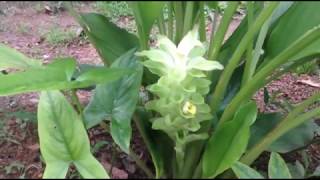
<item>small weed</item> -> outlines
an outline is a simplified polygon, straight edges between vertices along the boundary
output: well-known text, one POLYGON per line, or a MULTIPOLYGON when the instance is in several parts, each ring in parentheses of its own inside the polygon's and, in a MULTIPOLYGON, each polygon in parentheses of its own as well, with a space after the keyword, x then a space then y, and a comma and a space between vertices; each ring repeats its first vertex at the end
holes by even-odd
POLYGON ((20 177, 18 178, 25 178, 25 167, 22 163, 18 161, 14 161, 4 168, 6 172, 6 174, 10 174, 16 171, 20 174, 20 177))
POLYGON ((132 10, 130 8, 126 2, 116 1, 98 1, 97 3, 96 1, 95 7, 97 10, 99 12, 114 20, 115 19, 117 19, 122 16, 132 16, 133 14, 132 10))
POLYGON ((43 2, 40 1, 36 3, 34 7, 34 10, 38 13, 42 12, 44 8, 43 2))
POLYGON ((56 27, 52 27, 48 32, 44 34, 44 36, 47 42, 54 45, 62 44, 66 44, 66 43, 70 42, 77 37, 76 33, 73 31, 69 29, 68 30, 64 30, 60 28, 55 26, 56 27))
POLYGON ((1 23, 1 20, 0 23, 0 32, 4 32, 6 29, 5 24, 1 23))
POLYGON ((91 150, 93 154, 97 153, 103 146, 108 145, 111 143, 107 141, 98 141, 93 147, 91 150))
POLYGON ((17 25, 17 32, 22 34, 26 34, 30 31, 30 27, 27 25, 23 23, 21 23, 17 25))
POLYGON ((303 64, 303 65, 300 66, 295 69, 294 68, 294 73, 297 73, 298 75, 303 74, 310 74, 308 75, 314 74, 318 74, 320 70, 320 59, 315 59, 313 60, 308 62, 303 64))

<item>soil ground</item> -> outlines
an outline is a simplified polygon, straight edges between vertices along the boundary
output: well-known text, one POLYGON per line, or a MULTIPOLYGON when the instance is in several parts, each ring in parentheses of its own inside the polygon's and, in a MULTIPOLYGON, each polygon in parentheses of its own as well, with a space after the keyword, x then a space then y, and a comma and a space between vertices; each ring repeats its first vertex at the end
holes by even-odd
MULTIPOLYGON (((102 63, 96 51, 88 41, 79 37, 75 37, 64 43, 53 44, 48 41, 45 34, 55 28, 60 28, 63 32, 72 31, 76 32, 80 27, 76 21, 65 12, 60 12, 56 14, 46 13, 44 7, 45 3, 36 8, 37 4, 30 4, 35 2, 22 2, 18 3, 0 2, 0 43, 3 43, 31 57, 48 62, 57 57, 72 57, 77 59, 78 63, 97 64, 102 64, 102 63)), ((36 122, 36 112, 38 100, 38 93, 26 93, 24 94, 6 97, 0 97, 0 117, 1 121, 0 126, 0 178, 41 178, 45 165, 41 160, 38 141, 36 122)), ((298 82, 303 79, 311 79, 316 82, 320 81, 319 76, 302 75, 300 76, 289 73, 270 83, 267 88, 270 93, 280 91, 279 99, 287 99, 293 103, 297 103, 305 99, 315 92, 320 90, 319 88, 298 82)), ((96 157, 103 163, 106 169, 110 169, 113 149, 111 137, 100 128, 94 128, 89 132, 92 146, 102 143, 107 143, 95 152, 96 157)), ((113 170, 113 178, 136 178, 147 177, 140 169, 136 167, 133 161, 124 153, 119 152, 116 157, 113 170)), ((140 137, 134 129, 134 136, 132 144, 134 151, 144 160, 151 164, 150 158, 140 137)), ((320 145, 312 145, 308 147, 307 151, 311 158, 312 169, 318 166, 320 158, 320 145)), ((255 98, 258 103, 260 111, 275 111, 278 107, 270 106, 265 106, 263 100, 263 89, 256 94, 255 98)), ((87 104, 90 99, 91 93, 87 91, 80 91, 78 94, 83 105, 87 104)), ((78 8, 82 11, 94 11, 89 2, 85 2, 78 8)), ((267 161, 268 153, 258 160, 261 169, 265 169, 267 161)), ((286 156, 286 160, 293 162, 301 159, 300 155, 296 153, 295 154, 286 156)), ((240 21, 235 19, 228 32, 228 36, 236 28, 240 21)), ((133 18, 124 17, 119 19, 119 24, 124 25, 133 18)), ((68 176, 72 178, 80 177, 73 169, 68 176)), ((208 33, 212 27, 208 24, 208 33)))

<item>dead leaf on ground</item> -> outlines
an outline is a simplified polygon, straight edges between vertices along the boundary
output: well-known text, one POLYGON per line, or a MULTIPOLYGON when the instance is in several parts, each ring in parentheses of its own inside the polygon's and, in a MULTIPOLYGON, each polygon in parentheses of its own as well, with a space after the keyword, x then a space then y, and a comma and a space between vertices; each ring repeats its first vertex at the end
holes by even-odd
POLYGON ((38 143, 35 144, 27 146, 27 148, 33 151, 38 151, 36 150, 40 149, 40 147, 38 143))
POLYGON ((314 87, 320 88, 320 83, 315 82, 310 79, 305 79, 307 80, 302 79, 304 80, 297 80, 297 82, 303 84, 308 85, 314 87))

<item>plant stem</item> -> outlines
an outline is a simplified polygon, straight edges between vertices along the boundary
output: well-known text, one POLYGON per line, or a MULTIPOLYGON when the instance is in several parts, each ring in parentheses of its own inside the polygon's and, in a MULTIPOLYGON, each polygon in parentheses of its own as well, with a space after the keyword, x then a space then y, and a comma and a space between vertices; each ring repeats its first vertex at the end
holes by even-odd
POLYGON ((168 29, 168 36, 171 41, 173 41, 173 27, 174 29, 173 24, 173 4, 172 2, 168 2, 168 10, 169 8, 168 17, 168 27, 167 25, 168 29))
MULTIPOLYGON (((312 110, 297 117, 293 117, 293 115, 298 113, 298 114, 302 113, 299 106, 298 108, 297 106, 297 110, 295 110, 291 113, 284 119, 271 131, 257 144, 247 152, 248 153, 241 158, 241 162, 242 162, 249 165, 250 164, 266 149, 277 139, 290 130, 298 126, 304 122, 313 118, 320 115, 320 108, 316 108, 312 110)), ((305 101, 311 100, 315 100, 314 98, 320 99, 320 94, 316 95, 305 101)), ((303 108, 305 104, 301 106, 303 108)))
POLYGON ((196 168, 192 177, 194 179, 200 179, 201 177, 202 172, 201 174, 202 166, 202 160, 201 160, 196 168))
POLYGON ((111 166, 109 172, 110 177, 112 177, 112 172, 114 165, 115 158, 117 153, 115 152, 117 152, 116 147, 116 146, 113 142, 112 147, 112 153, 111 157, 112 155, 111 162, 111 166))
MULTIPOLYGON (((252 68, 251 69, 253 59, 252 55, 253 49, 253 41, 251 41, 248 46, 246 52, 246 61, 244 73, 241 85, 243 86, 249 81, 250 77, 250 73, 252 68)), ((247 2, 247 6, 248 22, 248 29, 252 26, 254 19, 254 12, 253 14, 254 9, 253 2, 247 2)), ((267 21, 263 24, 265 25, 268 21, 267 21)), ((260 33, 262 31, 261 29, 260 33)))
POLYGON ((147 50, 148 48, 148 38, 147 40, 143 29, 140 25, 137 25, 138 35, 139 33, 139 38, 140 50, 147 50))
POLYGON ((164 19, 163 14, 161 13, 157 21, 158 26, 160 33, 160 34, 164 35, 168 35, 166 33, 166 29, 164 19))
MULTIPOLYGON (((257 64, 259 60, 261 53, 262 47, 268 31, 272 19, 270 16, 269 18, 262 27, 262 28, 259 34, 256 45, 254 50, 253 55, 252 61, 248 61, 245 67, 244 76, 243 78, 246 79, 245 82, 249 82, 252 78, 253 75, 256 70, 257 64)), ((247 83, 242 83, 242 87, 243 86, 247 83)))
MULTIPOLYGON (((153 178, 155 177, 152 172, 139 157, 137 154, 135 154, 131 148, 129 148, 129 152, 128 156, 133 159, 139 168, 143 170, 148 177, 149 178, 153 178)), ((103 128, 110 134, 111 134, 109 126, 106 124, 104 124, 103 128)))
MULTIPOLYGON (((218 29, 215 35, 214 34, 214 29, 212 29, 212 31, 209 48, 208 57, 209 60, 216 60, 226 33, 230 23, 232 19, 232 17, 236 10, 238 6, 239 2, 235 1, 237 2, 228 2, 228 5, 226 9, 220 24, 219 25, 218 29)), ((219 14, 217 13, 215 13, 215 16, 219 14)))
POLYGON ((72 101, 76 107, 79 114, 81 115, 83 114, 83 110, 81 104, 77 95, 77 91, 76 89, 72 89, 71 91, 71 95, 72 101))
POLYGON ((140 159, 138 155, 136 154, 131 150, 130 149, 129 155, 136 163, 146 174, 148 177, 149 178, 153 178, 155 177, 151 170, 146 166, 144 162, 140 159))
MULTIPOLYGON (((257 18, 254 24, 245 35, 241 41, 238 47, 231 58, 228 64, 225 68, 221 75, 212 97, 214 97, 210 102, 211 109, 214 111, 217 111, 220 104, 220 103, 224 97, 224 94, 230 79, 235 69, 238 65, 243 53, 246 49, 247 46, 254 37, 254 36, 259 30, 263 24, 272 13, 277 6, 278 6, 279 2, 270 2, 269 6, 263 10, 257 18)), ((231 116, 234 114, 230 114, 231 116)))
POLYGON ((193 13, 194 3, 193 1, 189 1, 187 2, 186 3, 186 11, 184 15, 185 15, 184 20, 183 32, 183 36, 190 30, 192 29, 193 13))
POLYGON ((183 6, 182 8, 183 2, 174 2, 175 10, 176 24, 175 28, 176 27, 175 43, 178 44, 178 43, 181 39, 182 37, 183 29, 182 29, 184 25, 183 24, 184 20, 182 19, 184 18, 183 15, 184 11, 183 13, 183 6))
POLYGON ((271 78, 266 78, 273 73, 272 72, 283 64, 287 62, 291 58, 303 49, 312 43, 320 38, 320 25, 307 32, 294 42, 277 56, 271 60, 259 71, 257 73, 252 79, 248 85, 242 88, 239 92, 233 99, 226 108, 222 115, 220 119, 219 124, 223 122, 231 119, 236 111, 243 101, 244 101, 251 97, 254 92, 256 91, 268 82, 272 80, 271 78))
POLYGON ((206 41, 206 24, 204 10, 204 2, 200 1, 199 4, 199 10, 200 16, 199 14, 200 18, 199 16, 200 21, 199 24, 200 40, 202 42, 206 41))

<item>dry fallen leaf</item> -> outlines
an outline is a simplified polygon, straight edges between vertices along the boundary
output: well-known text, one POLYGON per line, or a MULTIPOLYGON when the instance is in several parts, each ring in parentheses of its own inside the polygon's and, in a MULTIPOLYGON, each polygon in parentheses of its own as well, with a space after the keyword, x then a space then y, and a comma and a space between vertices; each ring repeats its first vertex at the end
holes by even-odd
POLYGON ((296 82, 308 85, 314 87, 320 88, 320 83, 315 82, 309 79, 304 80, 303 78, 303 80, 299 80, 296 82))
POLYGON ((27 148, 33 151, 35 151, 39 149, 40 149, 39 143, 38 145, 37 143, 32 145, 27 146, 27 148))

